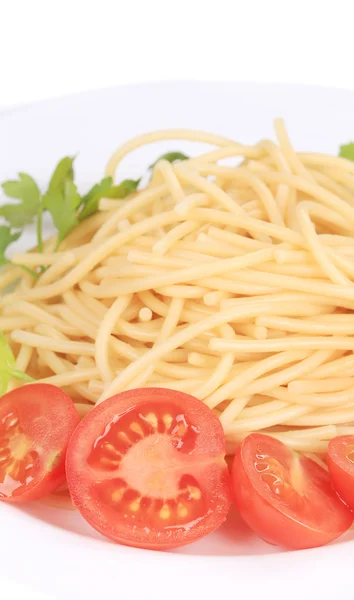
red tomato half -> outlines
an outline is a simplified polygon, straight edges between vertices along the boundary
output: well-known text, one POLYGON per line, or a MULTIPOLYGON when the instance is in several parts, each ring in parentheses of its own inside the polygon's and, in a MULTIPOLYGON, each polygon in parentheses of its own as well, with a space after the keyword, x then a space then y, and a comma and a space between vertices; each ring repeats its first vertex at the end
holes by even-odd
POLYGON ((31 384, 9 392, 0 399, 0 500, 20 503, 38 499, 54 491, 65 479, 65 454, 69 439, 79 420, 78 414, 72 401, 68 395, 55 386, 44 384, 31 384))
POLYGON ((354 511, 354 435, 347 435, 334 438, 330 442, 328 448, 328 467, 333 486, 345 503, 354 511))
POLYGON ((337 538, 349 528, 353 521, 353 515, 341 501, 333 490, 329 476, 325 470, 313 461, 290 450, 281 442, 269 436, 261 434, 251 434, 242 443, 236 452, 232 469, 233 494, 236 505, 247 524, 262 538, 269 543, 293 549, 309 548, 323 545, 337 538))
POLYGON ((132 546, 154 549, 166 549, 190 543, 217 529, 226 518, 231 502, 230 478, 224 458, 225 452, 224 434, 219 420, 207 406, 195 398, 186 394, 166 389, 142 388, 121 393, 105 401, 88 414, 81 422, 71 438, 67 455, 67 481, 73 501, 84 517, 96 530, 115 541, 132 546))

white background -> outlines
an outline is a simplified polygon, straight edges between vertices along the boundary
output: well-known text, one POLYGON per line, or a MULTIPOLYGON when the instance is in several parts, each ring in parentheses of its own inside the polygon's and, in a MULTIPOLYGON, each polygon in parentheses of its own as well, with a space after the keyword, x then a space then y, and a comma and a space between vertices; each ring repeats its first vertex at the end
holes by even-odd
MULTIPOLYGON (((232 80, 320 84, 354 89, 353 16, 354 9, 352 0, 259 0, 124 0, 24 0, 0 0, 0 109, 37 100, 95 88, 142 81, 171 80, 232 80)), ((6 590, 6 584, 1 587, 1 598, 11 600, 16 597, 40 600, 45 597, 12 584, 6 590)), ((2 540, 1 552, 6 551, 6 541, 2 540)))
POLYGON ((82 0, 0 0, 0 107, 94 88, 141 81, 191 79, 295 82, 322 84, 354 88, 353 41, 354 6, 351 0, 82 0))

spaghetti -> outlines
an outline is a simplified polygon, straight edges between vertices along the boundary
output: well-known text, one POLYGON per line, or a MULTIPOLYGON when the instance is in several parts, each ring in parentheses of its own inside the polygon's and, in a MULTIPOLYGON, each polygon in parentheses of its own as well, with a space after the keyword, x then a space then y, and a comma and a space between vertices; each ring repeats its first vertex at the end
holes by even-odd
MULTIPOLYGON (((270 433, 296 450, 320 454, 326 451, 328 440, 341 433, 354 433, 354 328, 354 164, 344 158, 294 152, 281 119, 275 123, 278 144, 266 140, 249 147, 212 134, 174 130, 143 135, 120 148, 108 162, 106 174, 113 176, 126 154, 145 144, 171 138, 210 143, 218 148, 180 163, 157 162, 149 185, 124 201, 102 199, 99 212, 79 225, 54 252, 56 239, 46 241, 43 254, 35 250, 13 256, 13 265, 3 270, 0 279, 1 290, 20 280, 14 291, 1 296, 0 328, 7 334, 16 359, 16 367, 40 381, 61 386, 73 399, 81 416, 113 394, 134 387, 165 387, 190 393, 201 399, 218 414, 225 431, 228 450, 232 452, 241 439, 254 430, 270 433), (48 267, 37 282, 16 266, 48 267), (235 159, 234 167, 219 164, 224 158, 235 159)), ((12 389, 20 383, 10 381, 12 389)))

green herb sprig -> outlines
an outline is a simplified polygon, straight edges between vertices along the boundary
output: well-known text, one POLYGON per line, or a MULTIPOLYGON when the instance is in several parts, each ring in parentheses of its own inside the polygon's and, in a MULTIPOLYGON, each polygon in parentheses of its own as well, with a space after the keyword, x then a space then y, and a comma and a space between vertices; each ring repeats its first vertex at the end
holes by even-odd
MULTIPOLYGON (((74 165, 75 157, 66 156, 58 162, 50 179, 47 190, 42 194, 38 185, 30 175, 22 172, 18 174, 18 179, 4 182, 1 186, 6 196, 17 201, 0 206, 0 215, 7 224, 0 225, 0 266, 11 263, 6 254, 7 248, 20 237, 25 226, 32 223, 36 222, 37 250, 43 253, 43 212, 50 213, 53 224, 57 231, 57 237, 56 250, 71 231, 83 221, 97 212, 101 198, 123 199, 136 191, 141 180, 125 179, 118 185, 114 185, 112 177, 106 177, 96 184, 84 195, 80 194, 74 180, 74 165)), ((179 152, 170 152, 158 158, 148 169, 152 170, 159 160, 167 160, 172 163, 176 161, 187 160, 187 156, 179 152)), ((36 272, 23 266, 21 267, 29 273, 37 279, 42 271, 36 272)))
POLYGON ((26 382, 30 382, 34 381, 32 377, 16 369, 15 359, 10 346, 5 336, 0 332, 0 396, 6 393, 10 379, 13 378, 20 381, 26 382))

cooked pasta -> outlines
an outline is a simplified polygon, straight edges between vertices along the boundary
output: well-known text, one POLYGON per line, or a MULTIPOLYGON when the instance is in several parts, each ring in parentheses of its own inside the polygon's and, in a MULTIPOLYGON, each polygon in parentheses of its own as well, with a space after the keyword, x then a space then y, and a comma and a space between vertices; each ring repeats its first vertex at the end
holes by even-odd
MULTIPOLYGON (((354 163, 339 157, 294 152, 281 119, 275 122, 277 144, 266 140, 249 147, 215 135, 191 131, 174 130, 142 135, 122 146, 109 160, 105 174, 115 177, 121 161, 130 152, 143 145, 162 140, 179 139, 208 143, 217 148, 183 162, 158 161, 148 185, 125 200, 102 199, 99 212, 80 224, 55 251, 55 238, 45 242, 42 254, 38 249, 15 255, 0 276, 1 297, 0 329, 6 333, 16 358, 16 367, 38 380, 62 387, 74 400, 81 417, 96 404, 121 391, 136 387, 164 387, 187 392, 201 399, 218 414, 224 428, 229 452, 251 431, 266 431, 298 451, 321 454, 326 451, 328 440, 342 432, 354 433, 354 342, 354 163), (48 267, 36 282, 16 265, 32 268, 48 267), (220 164, 225 158, 235 161, 232 167, 220 164), (17 281, 15 291, 7 291, 17 281)), ((21 383, 11 380, 12 389, 21 383)))

